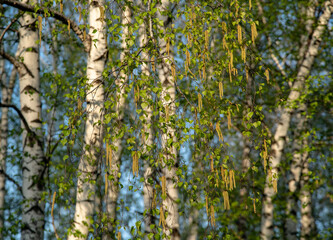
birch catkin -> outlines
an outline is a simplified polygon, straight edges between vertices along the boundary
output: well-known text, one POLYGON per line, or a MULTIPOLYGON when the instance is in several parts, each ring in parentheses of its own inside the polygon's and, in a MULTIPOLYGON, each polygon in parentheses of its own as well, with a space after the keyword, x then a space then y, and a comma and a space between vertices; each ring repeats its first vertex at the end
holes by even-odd
POLYGON ((219 82, 219 94, 221 100, 223 96, 223 83, 221 82, 219 82))
POLYGON ((202 106, 202 96, 199 92, 198 95, 198 108, 199 112, 201 112, 202 106))
POLYGON ((222 132, 220 128, 219 122, 217 123, 216 124, 216 130, 218 134, 219 140, 219 141, 223 141, 224 140, 223 137, 222 132))
POLYGON ((108 177, 106 172, 105 174, 105 196, 107 196, 108 184, 108 177))
POLYGON ((229 199, 228 192, 227 191, 223 191, 224 204, 224 208, 225 210, 229 210, 230 208, 229 199))
POLYGON ((38 16, 38 20, 39 34, 39 40, 40 40, 39 44, 41 44, 42 29, 42 16, 38 16))
POLYGON ((237 25, 238 37, 238 43, 241 44, 242 42, 242 30, 240 25, 237 25))
POLYGON ((257 32, 256 25, 253 21, 253 23, 251 23, 251 33, 252 41, 254 44, 256 37, 257 39, 257 32))
POLYGON ((228 128, 230 131, 231 125, 231 113, 229 109, 228 110, 227 118, 228 120, 228 128))

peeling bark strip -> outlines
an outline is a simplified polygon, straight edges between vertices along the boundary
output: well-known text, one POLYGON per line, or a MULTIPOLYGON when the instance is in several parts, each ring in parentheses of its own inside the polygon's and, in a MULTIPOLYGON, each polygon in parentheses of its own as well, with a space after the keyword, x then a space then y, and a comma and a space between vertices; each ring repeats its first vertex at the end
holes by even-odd
MULTIPOLYGON (((161 137, 163 156, 163 164, 162 175, 166 177, 166 184, 167 196, 162 202, 163 209, 168 212, 166 219, 166 227, 164 230, 165 235, 172 240, 180 240, 180 235, 179 222, 178 205, 176 202, 178 199, 178 190, 176 186, 176 176, 177 150, 173 144, 177 142, 174 128, 170 126, 170 122, 166 122, 166 132, 162 133, 161 137), (172 139, 172 145, 168 146, 168 139, 172 139)), ((158 38, 160 55, 164 57, 158 67, 158 75, 162 86, 161 101, 164 109, 168 109, 169 118, 175 117, 175 109, 176 111, 175 101, 176 97, 175 92, 175 85, 174 83, 175 79, 172 73, 172 64, 171 59, 173 59, 173 55, 171 50, 169 56, 167 56, 167 43, 165 38, 158 38), (169 99, 165 97, 169 95, 169 99)), ((163 15, 163 12, 170 11, 170 6, 171 4, 169 0, 162 0, 157 13, 158 19, 164 22, 163 27, 159 26, 159 27, 165 34, 167 31, 167 27, 171 25, 167 15, 163 15)))
POLYGON ((95 41, 93 46, 91 46, 87 61, 87 76, 88 80, 86 93, 87 93, 86 99, 87 105, 86 111, 87 117, 85 125, 84 144, 82 155, 80 161, 78 170, 80 174, 78 177, 76 202, 73 228, 70 230, 68 240, 81 239, 86 239, 89 233, 90 221, 94 213, 95 207, 95 199, 97 172, 98 163, 101 158, 103 133, 103 125, 97 122, 103 122, 104 114, 103 110, 104 96, 104 88, 102 82, 102 75, 106 61, 107 52, 106 37, 106 26, 104 15, 101 22, 101 17, 104 6, 104 0, 89 0, 89 23, 90 27, 89 36, 95 41))
MULTIPOLYGON (((126 87, 128 83, 128 75, 126 70, 127 68, 121 70, 119 77, 116 81, 117 90, 116 95, 117 102, 116 105, 116 114, 118 118, 116 122, 115 130, 113 136, 117 136, 112 144, 116 150, 112 152, 111 174, 113 180, 109 180, 108 186, 109 186, 107 193, 106 200, 106 208, 108 219, 107 230, 103 237, 103 240, 109 240, 114 239, 115 233, 116 209, 117 205, 117 201, 119 193, 119 176, 121 161, 121 157, 123 146, 122 147, 123 131, 123 124, 125 107, 126 95, 126 87)), ((123 30, 121 46, 122 51, 120 55, 120 60, 123 65, 126 60, 126 54, 127 56, 129 51, 127 43, 128 39, 131 34, 129 31, 129 26, 132 22, 131 15, 131 10, 129 6, 130 5, 126 5, 122 13, 122 22, 123 30)), ((127 4, 131 4, 132 0, 129 0, 127 4)))
MULTIPOLYGON (((28 126, 31 131, 27 131, 25 126, 23 134, 22 185, 23 200, 22 213, 22 220, 21 239, 26 240, 43 239, 44 234, 44 213, 45 203, 41 199, 44 189, 45 158, 43 150, 42 136, 41 111, 41 104, 39 92, 40 87, 39 72, 39 50, 37 42, 39 38, 37 29, 35 27, 35 19, 29 14, 24 14, 20 20, 21 27, 19 28, 20 42, 19 41, 20 56, 23 60, 24 68, 21 64, 15 63, 15 65, 18 69, 20 77, 20 92, 21 112, 28 126), (29 92, 23 90, 29 88, 29 92), (31 51, 27 49, 33 49, 36 51, 31 51), (24 110, 29 108, 29 112, 24 110)), ((35 1, 30 1, 34 4, 38 3, 35 1)), ((27 4, 28 0, 22 2, 27 4)))
POLYGON ((51 14, 51 16, 60 21, 64 24, 69 26, 82 42, 85 48, 85 51, 89 53, 90 51, 91 43, 91 39, 89 35, 87 38, 85 38, 84 29, 82 31, 79 27, 74 21, 68 18, 63 14, 59 12, 55 11, 50 8, 40 7, 36 10, 34 5, 38 3, 35 1, 31 1, 32 5, 28 4, 29 1, 26 0, 21 2, 14 0, 0 0, 0 4, 6 4, 8 5, 24 11, 36 13, 44 15, 45 11, 51 14))
MULTIPOLYGON (((290 123, 292 114, 294 110, 292 106, 299 98, 304 87, 305 81, 309 75, 315 58, 317 55, 319 46, 322 40, 322 36, 333 10, 333 0, 329 0, 324 3, 324 12, 320 17, 317 26, 312 35, 311 40, 303 61, 300 66, 295 82, 293 85, 287 100, 286 106, 282 110, 281 114, 274 138, 274 142, 271 147, 272 152, 270 158, 269 158, 273 181, 277 181, 278 177, 278 168, 281 160, 283 149, 284 151, 285 140, 290 123)), ((267 174, 264 192, 263 200, 261 224, 261 238, 265 240, 268 239, 272 239, 273 235, 273 218, 274 206, 272 201, 275 194, 273 187, 270 180, 269 174, 267 174)))

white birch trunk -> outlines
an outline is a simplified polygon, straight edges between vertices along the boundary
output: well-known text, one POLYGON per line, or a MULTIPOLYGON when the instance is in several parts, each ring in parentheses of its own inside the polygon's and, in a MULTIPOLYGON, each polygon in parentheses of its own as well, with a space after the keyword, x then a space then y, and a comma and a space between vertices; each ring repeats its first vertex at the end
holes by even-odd
POLYGON ((286 229, 286 238, 292 240, 297 238, 297 213, 298 209, 297 205, 298 199, 297 193, 300 188, 299 186, 302 168, 302 152, 303 142, 301 134, 304 129, 304 125, 306 121, 306 116, 302 116, 302 114, 305 110, 305 105, 298 110, 295 116, 295 121, 297 124, 295 132, 295 137, 293 141, 293 157, 291 167, 291 175, 288 183, 289 191, 290 196, 288 196, 287 207, 287 218, 285 227, 286 229))
MULTIPOLYGON (((0 135, 0 239, 3 239, 3 233, 2 229, 4 228, 4 207, 6 191, 5 189, 6 177, 5 178, 6 168, 7 147, 8 141, 7 139, 8 135, 8 109, 8 107, 1 108, 1 112, 0 135)), ((14 65, 10 76, 9 77, 9 81, 7 84, 7 75, 5 74, 4 61, 3 59, 0 59, 0 68, 1 92, 1 99, 2 103, 9 104, 11 103, 12 95, 17 73, 15 66, 14 65)))
POLYGON ((267 173, 264 191, 262 210, 261 227, 261 238, 265 240, 268 239, 272 239, 274 232, 273 216, 274 208, 272 200, 276 193, 273 188, 273 184, 278 178, 278 169, 284 148, 285 142, 291 119, 291 116, 294 111, 292 106, 299 98, 304 87, 305 81, 309 75, 315 58, 318 53, 318 49, 322 39, 322 35, 325 29, 333 9, 333 0, 325 1, 324 7, 324 11, 319 20, 318 25, 314 31, 307 51, 306 52, 304 59, 299 68, 295 83, 293 85, 289 95, 285 106, 282 110, 278 125, 274 136, 274 140, 271 149, 271 153, 269 158, 270 170, 272 174, 271 178, 267 173))
MULTIPOLYGON (((142 142, 143 146, 144 166, 144 179, 145 179, 143 188, 144 200, 144 207, 147 212, 145 216, 144 215, 145 231, 146 235, 147 235, 153 231, 150 226, 153 222, 151 209, 153 196, 153 188, 148 180, 152 177, 153 171, 149 163, 150 159, 150 150, 153 145, 154 141, 153 137, 152 120, 152 97, 148 91, 146 98, 142 99, 142 102, 148 104, 143 106, 143 113, 144 117, 143 124, 143 137, 142 142)), ((147 30, 147 26, 144 21, 140 26, 139 31, 139 39, 140 47, 143 48, 141 58, 143 61, 141 66, 142 72, 142 76, 146 82, 144 86, 143 91, 147 91, 147 86, 149 85, 149 81, 150 75, 149 66, 147 62, 149 58, 148 52, 144 49, 148 42, 147 30)), ((144 9, 141 0, 139 3, 141 8, 144 9)), ((145 239, 149 238, 146 236, 145 239)))
MULTIPOLYGON (((302 156, 302 164, 301 183, 300 181, 301 189, 300 195, 301 207, 301 238, 299 239, 304 240, 314 238, 313 234, 315 230, 315 223, 314 219, 312 215, 311 196, 311 195, 308 184, 309 179, 308 158, 308 152, 304 152, 302 156)), ((307 141, 305 139, 304 143, 305 147, 307 145, 307 141)))
MULTIPOLYGON (((114 141, 112 144, 116 150, 112 152, 111 175, 112 179, 108 179, 108 189, 106 199, 106 210, 108 217, 108 229, 104 235, 103 240, 114 239, 115 231, 116 211, 118 195, 119 195, 119 179, 121 160, 122 149, 123 149, 122 143, 123 135, 124 135, 123 124, 125 107, 126 95, 126 88, 128 80, 128 73, 126 65, 121 71, 117 80, 116 78, 116 85, 117 89, 116 96, 116 112, 117 116, 115 130, 114 141)), ((120 55, 120 59, 121 63, 124 63, 129 50, 128 49, 127 41, 131 33, 129 31, 129 26, 132 21, 131 18, 131 11, 130 7, 126 4, 122 13, 122 21, 123 29, 121 47, 122 51, 120 55)))
MULTIPOLYGON (((163 107, 168 109, 169 121, 166 119, 166 131, 161 134, 161 139, 163 155, 163 163, 162 176, 165 176, 166 180, 166 198, 162 202, 163 210, 169 213, 165 220, 166 220, 166 229, 163 230, 166 236, 172 240, 180 240, 179 220, 178 205, 176 201, 178 200, 178 190, 176 186, 177 182, 176 168, 177 158, 177 150, 174 145, 177 141, 174 127, 169 125, 171 124, 170 118, 176 118, 175 114, 176 108, 175 103, 176 97, 175 93, 176 91, 174 82, 175 80, 172 75, 172 62, 173 58, 171 45, 170 48, 170 56, 167 56, 166 38, 158 38, 159 44, 160 56, 163 56, 159 65, 158 63, 158 74, 162 87, 161 100, 163 107), (171 144, 168 144, 169 139, 172 139, 171 144)), ((161 31, 166 32, 167 28, 168 16, 162 14, 163 11, 170 11, 170 0, 161 0, 161 3, 157 12, 158 17, 163 23, 163 27, 159 26, 161 31)), ((164 113, 162 117, 166 117, 164 113)))
MULTIPOLYGON (((19 44, 19 48, 21 52, 20 56, 28 71, 20 75, 20 93, 21 111, 29 127, 35 134, 29 133, 25 127, 22 135, 23 139, 22 180, 23 205, 22 208, 22 220, 21 239, 28 240, 43 239, 44 233, 44 213, 45 203, 41 199, 44 189, 44 178, 46 167, 47 169, 43 149, 43 140, 41 114, 40 85, 39 72, 39 47, 37 42, 39 39, 36 27, 36 19, 30 14, 25 13, 20 20, 21 27, 19 29, 20 40, 19 44)), ((24 3, 36 4, 38 2, 25 0, 24 3)))
POLYGON ((104 101, 103 73, 106 61, 107 53, 106 27, 105 18, 102 16, 104 11, 104 0, 89 0, 89 26, 90 24, 89 35, 93 41, 88 55, 87 64, 87 78, 88 78, 86 94, 86 100, 87 104, 83 152, 80 161, 78 171, 78 178, 73 228, 69 234, 68 240, 81 239, 86 239, 89 233, 89 229, 91 225, 91 221, 95 208, 95 197, 98 166, 101 157, 103 138, 103 125, 104 111, 103 107, 104 101))

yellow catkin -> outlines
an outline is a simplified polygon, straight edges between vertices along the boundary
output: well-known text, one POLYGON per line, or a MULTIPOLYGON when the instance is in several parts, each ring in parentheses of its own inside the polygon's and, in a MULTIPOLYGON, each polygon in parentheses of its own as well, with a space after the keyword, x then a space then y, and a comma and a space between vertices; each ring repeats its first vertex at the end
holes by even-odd
POLYGON ((238 73, 237 69, 235 68, 234 69, 233 67, 232 72, 235 77, 238 73))
POLYGON ((53 193, 52 203, 51 210, 51 215, 53 219, 54 213, 53 215, 54 211, 55 200, 56 196, 56 192, 53 193))
POLYGON ((251 32, 252 42, 255 42, 255 40, 257 37, 257 33, 256 24, 253 22, 251 25, 251 32))
POLYGON ((199 112, 201 112, 202 106, 202 97, 200 93, 198 93, 198 108, 199 112))
POLYGON ((176 69, 175 64, 171 64, 171 71, 172 73, 173 81, 176 81, 176 69))
POLYGON ((78 7, 79 15, 79 22, 81 22, 82 16, 82 10, 80 6, 78 7))
POLYGON ((155 71, 155 60, 154 62, 155 59, 153 55, 151 58, 151 61, 152 71, 155 71))
POLYGON ((227 31, 227 27, 226 22, 222 22, 222 30, 225 34, 227 31))
POLYGON ((108 176, 106 172, 105 174, 105 197, 107 195, 108 187, 108 176))
POLYGON ((191 33, 188 33, 188 46, 191 47, 192 45, 192 38, 191 33))
POLYGON ((211 160, 210 162, 211 172, 214 172, 214 161, 213 156, 210 156, 211 160))
POLYGON ((161 205, 160 211, 160 215, 159 226, 162 224, 163 229, 165 229, 165 223, 166 225, 163 209, 163 208, 161 205))
POLYGON ((229 210, 230 208, 229 198, 228 193, 229 192, 225 191, 223 192, 224 204, 224 208, 225 210, 229 210))
POLYGON ((64 3, 60 2, 60 12, 62 15, 63 11, 63 4, 64 3))
POLYGON ((219 141, 223 141, 224 140, 223 137, 222 132, 220 128, 219 122, 217 123, 216 124, 216 130, 218 134, 219 140, 219 141))
POLYGON ((253 205, 254 213, 256 213, 256 208, 255 199, 253 199, 253 205))
POLYGON ((100 21, 103 22, 104 20, 104 7, 103 6, 99 6, 100 12, 100 21))
POLYGON ((190 54, 187 48, 186 51, 186 63, 189 68, 190 65, 190 54))
POLYGON ((162 195, 165 196, 166 196, 166 177, 164 176, 161 177, 162 189, 162 195))
POLYGON ((233 188, 236 188, 235 175, 234 170, 230 170, 230 177, 231 175, 230 181, 231 183, 229 184, 233 185, 233 188))
POLYGON ((228 171, 226 168, 224 171, 225 180, 224 178, 225 183, 225 187, 228 188, 229 182, 228 171))
POLYGON ((168 37, 166 44, 166 50, 168 57, 170 54, 170 41, 168 37))
POLYGON ((277 182, 278 184, 277 179, 273 179, 273 188, 275 193, 277 193, 278 192, 277 187, 277 182))
POLYGON ((266 173, 267 163, 268 154, 266 141, 264 138, 264 151, 263 155, 264 161, 264 170, 266 173))
POLYGON ((205 32, 205 46, 206 50, 208 50, 209 44, 209 32, 207 29, 205 32))
POLYGON ((209 215, 209 210, 208 205, 209 207, 208 202, 208 196, 205 196, 206 209, 207 217, 208 219, 209 215))
POLYGON ((252 2, 253 1, 249 0, 249 10, 253 9, 252 8, 252 2))
POLYGON ((156 204, 156 196, 157 198, 156 194, 156 190, 154 187, 153 192, 153 198, 151 206, 152 209, 155 209, 157 205, 156 204))
POLYGON ((245 68, 246 77, 246 81, 248 81, 249 77, 249 73, 247 65, 245 68))
POLYGON ((233 62, 234 58, 233 55, 233 51, 228 51, 228 54, 230 58, 230 61, 229 61, 231 65, 231 69, 232 68, 234 67, 233 62))
POLYGON ((223 182, 225 180, 225 176, 223 167, 221 165, 221 175, 223 182))
POLYGON ((268 84, 269 82, 269 70, 267 69, 265 70, 265 74, 267 82, 268 84))
MULTIPOLYGON (((86 32, 84 28, 83 30, 83 40, 87 39, 86 38, 86 32)), ((109 54, 109 56, 110 56, 110 55, 109 54)))
POLYGON ((138 175, 139 164, 138 157, 138 152, 136 151, 134 151, 132 156, 133 160, 132 165, 133 176, 138 175))
POLYGON ((246 60, 246 48, 247 47, 243 46, 241 48, 241 55, 242 59, 244 62, 245 64, 246 60))
POLYGON ((230 82, 232 82, 232 69, 230 61, 228 65, 229 69, 229 72, 230 82))
POLYGON ((223 83, 221 82, 219 82, 219 94, 221 100, 223 96, 223 83))
POLYGON ((39 35, 40 45, 41 43, 42 29, 42 16, 38 16, 38 23, 39 31, 39 35))
POLYGON ((227 45, 226 40, 224 35, 222 42, 222 46, 224 50, 228 48, 227 45))
POLYGON ((121 232, 119 231, 117 235, 117 240, 121 240, 121 232))
POLYGON ((70 35, 70 20, 67 20, 68 24, 67 30, 68 28, 68 32, 70 35))
POLYGON ((238 41, 240 45, 242 42, 242 29, 240 25, 237 25, 238 37, 238 41))
POLYGON ((211 204, 210 209, 211 221, 211 225, 214 226, 215 226, 215 215, 214 206, 212 205, 211 204))
POLYGON ((228 120, 228 128, 230 131, 231 125, 231 113, 229 109, 228 110, 227 118, 228 120))

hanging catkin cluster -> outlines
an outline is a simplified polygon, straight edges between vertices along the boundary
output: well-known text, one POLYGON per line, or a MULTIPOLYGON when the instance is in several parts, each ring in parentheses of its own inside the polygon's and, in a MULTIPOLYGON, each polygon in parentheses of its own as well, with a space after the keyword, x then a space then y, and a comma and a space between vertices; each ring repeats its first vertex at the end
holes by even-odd
POLYGON ((163 210, 163 206, 161 206, 160 209, 160 215, 159 226, 161 226, 161 223, 164 230, 166 227, 166 223, 163 210))
POLYGON ((224 206, 225 211, 226 210, 229 210, 230 209, 229 196, 227 191, 223 191, 224 206))
POLYGON ((221 82, 219 82, 219 94, 221 100, 223 96, 223 83, 221 82))
POLYGON ((198 108, 199 112, 201 112, 202 106, 202 96, 199 92, 198 95, 198 108))
POLYGON ((216 130, 218 134, 219 140, 219 141, 223 141, 224 140, 223 137, 222 132, 220 128, 219 122, 217 123, 216 124, 216 130))
POLYGON ((133 158, 132 165, 133 176, 135 176, 135 173, 138 177, 139 164, 139 160, 138 153, 137 151, 134 151, 132 157, 133 158))
POLYGON ((111 168, 112 160, 112 151, 111 144, 110 146, 107 142, 106 147, 106 166, 111 168))

